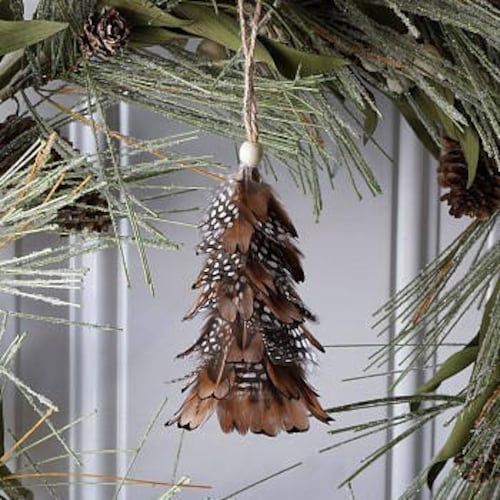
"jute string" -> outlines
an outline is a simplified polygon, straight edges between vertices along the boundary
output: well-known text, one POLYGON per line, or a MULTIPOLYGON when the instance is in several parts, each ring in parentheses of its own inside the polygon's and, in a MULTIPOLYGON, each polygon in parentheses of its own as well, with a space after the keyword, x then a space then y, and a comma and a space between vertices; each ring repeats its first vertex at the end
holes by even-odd
POLYGON ((259 27, 259 22, 262 12, 262 5, 260 0, 253 2, 245 2, 245 0, 238 0, 238 7, 242 47, 245 60, 244 69, 244 87, 243 110, 243 116, 246 132, 246 140, 257 144, 259 135, 257 120, 257 106, 254 83, 255 63, 255 49, 257 38, 257 34, 259 27), (255 3, 253 14, 248 21, 245 15, 245 4, 252 4, 255 3))

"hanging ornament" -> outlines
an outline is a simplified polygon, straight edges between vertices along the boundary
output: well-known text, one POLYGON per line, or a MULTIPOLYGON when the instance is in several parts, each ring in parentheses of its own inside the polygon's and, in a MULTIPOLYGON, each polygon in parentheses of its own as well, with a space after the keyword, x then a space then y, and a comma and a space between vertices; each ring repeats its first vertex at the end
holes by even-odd
POLYGON ((460 143, 448 137, 443 137, 443 148, 438 169, 438 181, 441 187, 447 188, 448 192, 441 197, 441 201, 446 201, 450 207, 449 214, 459 219, 464 215, 481 220, 488 220, 500 207, 500 174, 495 161, 482 153, 479 158, 476 175, 471 186, 467 188, 468 172, 467 163, 461 147, 460 143))
POLYGON ((309 413, 324 423, 331 419, 318 402, 317 394, 306 380, 306 365, 316 360, 312 349, 324 350, 305 325, 306 320, 315 320, 295 290, 294 283, 304 281, 304 273, 300 262, 301 254, 294 242, 297 232, 288 215, 268 184, 262 181, 258 168, 263 152, 258 140, 257 111, 253 82, 254 62, 253 55, 262 3, 256 2, 251 29, 247 25, 243 12, 243 0, 239 5, 245 68, 244 114, 247 139, 239 149, 240 165, 238 173, 228 179, 211 202, 202 225, 202 240, 197 250, 207 256, 204 266, 192 288, 200 290, 200 295, 184 318, 189 319, 203 311, 209 314, 197 342, 178 357, 196 354, 200 357, 200 364, 186 389, 190 390, 180 409, 168 423, 190 430, 196 429, 216 411, 223 432, 236 430, 243 435, 249 431, 274 436, 281 431, 302 432, 309 428, 309 413))

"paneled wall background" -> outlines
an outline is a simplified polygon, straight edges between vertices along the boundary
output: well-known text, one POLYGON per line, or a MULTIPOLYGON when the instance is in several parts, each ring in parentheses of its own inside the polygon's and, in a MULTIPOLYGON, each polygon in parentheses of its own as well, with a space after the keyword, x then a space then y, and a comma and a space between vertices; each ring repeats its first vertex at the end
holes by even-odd
MULTIPOLYGON (((31 333, 16 362, 17 376, 57 403, 61 411, 52 419, 59 425, 93 414, 65 434, 75 450, 136 449, 164 399, 168 397, 139 454, 83 454, 83 468, 77 468, 72 461, 62 460, 48 466, 49 470, 67 470, 132 477, 166 481, 186 475, 195 482, 214 486, 210 493, 186 489, 179 496, 184 499, 223 498, 266 476, 295 465, 292 469, 236 496, 242 499, 349 499, 349 491, 336 488, 366 454, 389 438, 385 434, 324 453, 317 452, 335 442, 325 426, 313 421, 309 433, 275 437, 222 435, 214 418, 197 432, 185 433, 162 425, 181 403, 180 384, 166 383, 189 372, 192 363, 173 359, 196 338, 202 320, 182 323, 181 318, 195 296, 189 288, 203 261, 192 250, 199 236, 193 228, 177 224, 165 224, 162 228, 172 240, 184 244, 179 251, 148 251, 156 292, 153 298, 144 282, 136 248, 126 248, 126 259, 133 283, 128 289, 117 253, 110 250, 76 259, 70 265, 90 268, 82 291, 72 295, 82 306, 66 313, 70 318, 83 322, 118 325, 123 331, 119 334, 78 327, 61 327, 24 320, 11 325, 10 334, 26 330, 31 333)), ((384 119, 375 137, 394 160, 393 164, 371 145, 366 152, 384 190, 384 195, 357 200, 345 170, 338 173, 335 190, 324 187, 325 208, 319 223, 314 222, 310 200, 297 189, 285 172, 279 172, 278 192, 295 220, 305 258, 306 281, 299 291, 321 319, 314 332, 328 348, 311 377, 327 407, 386 395, 388 388, 386 376, 343 382, 345 378, 358 377, 375 347, 352 347, 357 344, 377 344, 383 341, 371 329, 372 313, 399 287, 407 282, 464 227, 464 223, 450 219, 445 208, 439 205, 434 164, 389 103, 383 106, 384 119)), ((398 446, 392 455, 377 462, 352 484, 353 494, 360 499, 395 499, 435 451, 445 434, 439 425, 398 446)), ((123 105, 110 118, 114 127, 136 138, 150 138, 181 131, 187 128, 123 105)), ((213 154, 216 160, 236 165, 234 144, 219 138, 203 136, 187 148, 203 154, 213 154)), ((113 499, 113 488, 76 485, 58 490, 62 499, 113 499)), ((36 418, 26 406, 9 406, 8 421, 18 435, 31 426, 36 418)), ((38 236, 2 251, 1 257, 20 255, 35 248, 65 243, 60 238, 43 239, 38 236)), ((121 490, 119 499, 133 500, 158 498, 165 489, 129 485, 121 490)), ((173 210, 206 205, 209 193, 201 192, 169 200, 167 208, 173 210)), ((68 135, 83 152, 93 150, 90 130, 72 125, 68 135)), ((61 454, 61 447, 52 440, 35 450, 33 459, 61 454)), ((12 305, 12 299, 1 296, 0 302, 36 313, 43 306, 23 298, 12 305)), ((420 372, 412 376, 398 389, 402 394, 414 390, 424 375, 420 372)), ((360 421, 361 415, 339 414, 331 429, 360 421)), ((175 220, 196 223, 200 213, 172 215, 175 220)), ((186 171, 175 179, 188 185, 201 181, 186 171)), ((468 338, 467 319, 454 341, 468 338)), ((393 359, 388 369, 397 370, 398 359, 393 359)), ((47 498, 47 492, 39 489, 36 498, 47 498)), ((377 417, 377 412, 367 413, 363 418, 377 417)), ((10 110, 0 108, 3 117, 10 110)), ((452 351, 443 349, 442 358, 452 351)))

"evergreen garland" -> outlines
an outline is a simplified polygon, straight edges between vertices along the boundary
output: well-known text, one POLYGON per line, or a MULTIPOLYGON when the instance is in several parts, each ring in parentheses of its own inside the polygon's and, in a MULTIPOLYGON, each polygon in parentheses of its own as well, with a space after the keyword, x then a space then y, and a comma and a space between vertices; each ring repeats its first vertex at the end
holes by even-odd
MULTIPOLYGON (((472 217, 470 225, 444 252, 379 311, 379 325, 387 328, 398 318, 404 326, 372 359, 371 366, 384 364, 393 349, 412 344, 424 332, 422 345, 413 348, 396 383, 431 357, 449 336, 466 310, 478 306, 483 310, 483 321, 468 345, 451 356, 416 394, 398 398, 382 398, 331 409, 330 414, 381 405, 408 404, 408 411, 383 421, 365 422, 354 428, 333 430, 371 434, 407 421, 411 427, 375 452, 345 483, 407 436, 453 407, 456 418, 444 447, 405 494, 412 499, 425 484, 432 486, 447 461, 454 463, 437 488, 436 498, 491 498, 498 494, 499 453, 498 390, 500 379, 500 300, 499 296, 500 244, 485 245, 495 228, 499 209, 500 115, 500 6, 496 0, 287 0, 263 1, 266 19, 257 41, 258 76, 255 85, 260 108, 261 140, 278 165, 285 165, 298 187, 312 196, 314 212, 320 216, 325 179, 330 184, 339 166, 348 169, 356 193, 380 194, 380 187, 361 151, 361 143, 371 140, 381 116, 373 89, 385 94, 396 105, 430 153, 442 161, 436 180, 450 191, 444 195, 453 215, 472 217), (468 385, 458 395, 433 395, 443 381, 471 365, 473 369, 468 385)), ((78 244, 45 250, 0 263, 0 291, 16 296, 27 296, 56 306, 61 301, 49 294, 52 287, 78 287, 85 273, 64 268, 68 257, 130 242, 138 247, 147 283, 154 287, 145 247, 176 248, 154 225, 165 218, 148 201, 203 188, 175 185, 168 174, 185 168, 218 183, 225 169, 204 158, 175 154, 171 146, 194 139, 192 134, 141 142, 111 129, 106 123, 106 111, 123 101, 235 140, 241 139, 242 58, 235 2, 206 2, 171 0, 39 0, 33 21, 24 21, 22 0, 0 0, 0 104, 14 99, 19 111, 0 125, 0 249, 32 233, 80 234, 78 244), (94 131, 99 147, 95 155, 82 155, 60 135, 63 126, 71 122, 83 123, 94 131), (131 155, 146 154, 147 160, 123 166, 116 148, 121 142, 131 155), (120 234, 119 221, 125 218, 130 222, 132 236, 120 234), (186 42, 194 38, 200 42, 196 51, 187 50, 186 42), (53 114, 41 116, 41 105, 50 105, 53 114), (69 93, 74 97, 72 105, 62 104, 69 93)), ((46 414, 55 405, 23 384, 11 371, 12 354, 23 343, 20 335, 0 359, 1 377, 18 388, 69 455, 73 454, 46 414)), ((4 451, 0 460, 1 488, 14 499, 29 495, 17 480, 10 482, 4 451)), ((3 311, 0 338, 8 319, 24 314, 18 311, 3 311)), ((37 320, 61 323, 63 319, 47 315, 37 320)))

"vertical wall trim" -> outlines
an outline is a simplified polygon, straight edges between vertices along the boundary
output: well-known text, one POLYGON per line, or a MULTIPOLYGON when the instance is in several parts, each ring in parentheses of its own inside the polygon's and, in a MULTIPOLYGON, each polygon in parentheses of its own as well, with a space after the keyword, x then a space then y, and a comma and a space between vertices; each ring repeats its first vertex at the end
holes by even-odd
MULTIPOLYGON (((77 326, 70 325, 68 329, 69 341, 69 360, 68 393, 69 407, 68 411, 69 421, 74 421, 77 417, 77 394, 76 389, 78 377, 77 364, 78 353, 76 337, 79 334, 77 326)), ((74 450, 79 440, 79 430, 75 427, 71 427, 68 434, 69 445, 74 450)), ((71 474, 78 472, 78 466, 70 456, 68 465, 68 469, 71 474)), ((76 304, 79 297, 79 291, 72 290, 69 294, 69 301, 76 304)), ((71 485, 68 492, 70 500, 76 500, 76 485, 71 485)), ((68 314, 69 321, 76 321, 77 312, 71 307, 68 314)), ((72 267, 79 267, 79 258, 71 258, 69 265, 72 267)), ((73 237, 70 237, 71 244, 72 243, 73 237)))
MULTIPOLYGON (((392 112, 393 126, 393 149, 392 154, 393 162, 391 194, 391 235, 390 258, 389 270, 390 274, 390 287, 389 294, 391 295, 395 293, 397 286, 397 277, 396 258, 398 249, 397 242, 397 231, 395 230, 397 222, 398 208, 399 198, 398 194, 399 174, 397 161, 399 156, 400 141, 399 130, 401 118, 398 112, 393 108, 392 112)), ((385 499, 392 499, 392 487, 393 455, 391 451, 385 455, 385 499)), ((391 372, 394 370, 394 360, 391 354, 388 365, 387 370, 391 372)), ((393 429, 389 428, 386 433, 386 442, 390 441, 393 437, 393 429)), ((392 324, 389 330, 389 341, 393 340, 395 333, 395 328, 392 324)), ((394 415, 394 409, 392 405, 387 408, 387 417, 390 418, 394 415)), ((392 381, 392 377, 388 377, 387 384, 387 394, 389 394, 390 388, 392 381)))
MULTIPOLYGON (((78 326, 70 325, 68 329, 69 339, 69 381, 68 385, 69 401, 69 412, 68 410, 69 421, 75 421, 78 417, 78 394, 79 372, 77 363, 79 357, 77 336, 80 334, 78 326)), ((81 147, 84 142, 84 129, 82 125, 75 123, 71 123, 68 128, 68 132, 69 140, 77 147, 81 147)), ((72 449, 76 449, 80 439, 80 430, 76 427, 71 427, 69 431, 69 444, 72 449)), ((77 290, 71 290, 69 294, 70 303, 79 303, 81 293, 77 290)), ((79 472, 79 468, 73 459, 70 456, 68 465, 69 473, 79 472)), ((68 492, 70 500, 77 500, 77 485, 71 485, 68 492)), ((69 266, 73 268, 77 268, 81 267, 81 257, 70 258, 69 266)), ((73 308, 69 308, 68 319, 72 322, 77 320, 79 312, 73 308)), ((70 244, 74 243, 75 237, 70 235, 70 244)))
MULTIPOLYGON (((71 446, 77 451, 88 451, 100 449, 116 449, 117 394, 116 359, 118 338, 117 334, 92 328, 73 325, 70 329, 70 383, 69 387, 70 401, 70 417, 72 421, 95 412, 95 414, 72 429, 70 436, 71 446)), ((81 308, 70 310, 70 318, 76 321, 95 324, 117 325, 117 256, 114 250, 110 249, 72 259, 71 265, 88 269, 82 290, 74 293, 72 299, 79 304, 81 308)), ((82 458, 83 465, 79 467, 73 461, 70 465, 71 470, 86 473, 98 473, 116 475, 116 458, 109 454, 84 454, 82 458)), ((70 139, 83 153, 95 150, 93 134, 88 128, 78 124, 73 124, 70 129, 70 139)), ((95 500, 105 500, 109 498, 109 489, 86 485, 84 489, 76 485, 70 488, 70 500, 77 500, 88 498, 95 500)))
MULTIPOLYGON (((22 405, 17 391, 13 389, 12 384, 8 384, 3 394, 3 405, 2 405, 4 424, 4 430, 10 428, 15 436, 20 436, 26 431, 21 427, 22 417, 22 405)), ((2 351, 14 340, 16 335, 20 334, 20 322, 18 318, 10 316, 7 321, 6 331, 2 340, 2 351)), ((2 294, 0 296, 0 308, 7 311, 19 311, 20 307, 20 297, 2 294)), ((2 261, 14 258, 20 255, 19 241, 15 241, 13 244, 0 249, 0 257, 2 261)), ((19 373, 21 360, 19 351, 14 359, 13 369, 15 373, 19 373)), ((9 434, 5 430, 5 440, 10 441, 9 434)), ((15 466, 18 465, 19 459, 14 459, 15 466)), ((0 319, 3 321, 3 314, 0 319)))
MULTIPOLYGON (((117 448, 123 450, 128 449, 128 396, 129 392, 128 363, 128 304, 129 290, 126 276, 122 261, 118 258, 117 267, 117 317, 118 325, 124 329, 118 340, 117 347, 117 390, 116 394, 117 400, 117 448)), ((119 129, 121 134, 130 135, 130 106, 121 102, 119 106, 119 129)), ((117 467, 118 475, 123 477, 127 470, 129 458, 125 452, 117 455, 117 467)), ((128 148, 126 144, 120 143, 121 165, 127 166, 128 162, 127 152, 128 148)), ((123 220, 120 224, 121 233, 126 236, 130 232, 127 220, 123 220)), ((128 490, 124 485, 120 493, 120 500, 127 500, 128 490)), ((124 246, 123 251, 126 265, 128 265, 128 248, 124 246)))
MULTIPOLYGON (((441 228, 440 211, 441 207, 440 198, 440 190, 437 181, 437 167, 436 162, 429 152, 424 152, 424 179, 426 207, 424 225, 423 229, 426 235, 426 244, 423 249, 425 261, 421 264, 426 264, 435 259, 440 254, 441 238, 441 228)), ((420 434, 423 443, 422 452, 422 460, 424 464, 430 463, 436 453, 435 444, 436 423, 433 419, 430 425, 423 428, 420 434)), ((430 363, 432 368, 420 371, 419 385, 433 375, 436 370, 437 364, 437 353, 435 353, 430 363)), ((429 491, 424 490, 421 494, 421 498, 431 499, 431 495, 429 491)))
MULTIPOLYGON (((420 142, 406 121, 399 119, 394 121, 398 131, 395 154, 397 161, 394 183, 393 214, 394 254, 391 262, 394 292, 400 289, 413 279, 430 256, 430 249, 435 239, 434 234, 430 235, 429 231, 436 226, 435 211, 431 209, 433 196, 429 181, 428 159, 420 142)), ((388 465, 390 464, 390 484, 387 498, 398 498, 405 490, 420 471, 423 463, 423 453, 431 436, 427 433, 412 435, 393 450, 388 465)), ((408 374, 393 391, 393 395, 406 395, 414 393, 420 382, 421 375, 417 372, 408 374)), ((390 369, 399 371, 401 362, 408 353, 407 349, 401 349, 392 356, 390 369)), ((396 321, 392 335, 399 331, 403 325, 396 321)), ((397 431, 402 432, 407 429, 400 427, 397 431)))

